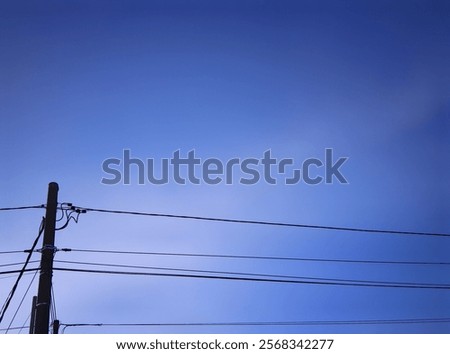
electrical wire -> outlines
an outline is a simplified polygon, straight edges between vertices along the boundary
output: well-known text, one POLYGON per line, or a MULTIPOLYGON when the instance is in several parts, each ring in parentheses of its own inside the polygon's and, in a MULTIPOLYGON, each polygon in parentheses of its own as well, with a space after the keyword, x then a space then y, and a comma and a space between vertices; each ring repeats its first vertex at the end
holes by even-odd
POLYGON ((24 251, 14 250, 16 251, 0 251, 0 254, 11 254, 20 253, 24 253, 24 251))
MULTIPOLYGON (((13 266, 22 265, 25 263, 23 262, 17 262, 17 263, 1 264, 0 267, 8 267, 13 266)), ((28 264, 39 263, 39 261, 31 261, 29 262, 28 263, 28 264)))
POLYGON ((45 205, 35 205, 31 206, 27 206, 11 207, 6 207, 0 208, 0 211, 12 211, 19 210, 34 209, 38 209, 45 208, 45 205))
POLYGON ((28 326, 26 326, 26 323, 30 320, 31 316, 31 313, 29 313, 28 316, 24 322, 22 326, 23 327, 18 328, 20 329, 18 333, 19 334, 21 333, 23 329, 28 328, 28 326))
POLYGON ((62 203, 58 205, 58 209, 61 211, 61 215, 56 221, 58 222, 66 218, 64 225, 55 229, 57 231, 65 229, 69 224, 72 219, 76 223, 78 223, 80 213, 85 213, 85 211, 77 209, 77 208, 72 206, 72 203, 62 203))
MULTIPOLYGON (((19 330, 24 329, 29 327, 25 326, 22 326, 20 327, 13 327, 9 328, 9 331, 10 330, 19 330)), ((8 328, 3 328, 1 329, 0 330, 0 331, 4 332, 8 330, 8 329, 8 328)))
MULTIPOLYGON (((8 276, 0 277, 0 280, 12 278, 13 278, 17 277, 14 275, 10 275, 8 276)), ((25 276, 23 277, 31 275, 27 270, 23 276, 25 276)), ((15 273, 19 273, 21 271, 15 271, 15 273)), ((37 270, 40 268, 36 268, 33 270, 37 270)), ((30 271, 32 271, 31 269, 30 271)))
POLYGON ((11 320, 7 330, 6 332, 7 334, 12 325, 23 303, 34 281, 38 273, 38 270, 36 270, 21 300, 11 320))
POLYGON ((24 269, 18 270, 4 271, 0 272, 0 275, 10 274, 25 273, 35 271, 41 269, 39 268, 31 268, 33 269, 29 269, 23 270, 24 269))
POLYGON ((317 285, 326 285, 362 287, 396 288, 421 289, 450 290, 450 284, 430 284, 408 283, 394 283, 378 282, 374 283, 366 282, 352 282, 318 281, 312 281, 288 279, 275 279, 244 277, 222 276, 207 275, 187 274, 161 273, 132 272, 99 270, 89 269, 63 268, 55 267, 55 271, 86 273, 120 275, 149 276, 168 277, 191 278, 215 280, 254 281, 252 282, 271 283, 300 284, 317 285))
POLYGON ((288 261, 300 261, 323 262, 350 263, 377 264, 389 264, 412 265, 442 265, 449 266, 450 262, 399 261, 366 260, 336 259, 287 257, 263 256, 239 255, 208 254, 188 253, 149 252, 137 251, 100 250, 92 249, 81 249, 63 248, 58 251, 72 252, 91 253, 120 254, 135 255, 173 256, 180 257, 193 257, 216 258, 238 259, 261 260, 288 261))
POLYGON ((199 216, 156 213, 117 210, 77 207, 73 207, 75 208, 89 212, 94 212, 114 214, 119 214, 141 216, 186 219, 205 221, 224 222, 229 223, 252 224, 270 226, 276 226, 329 230, 354 232, 377 233, 403 235, 433 236, 450 237, 450 233, 441 233, 421 232, 396 230, 374 229, 364 228, 342 227, 304 224, 290 223, 276 222, 252 220, 222 218, 218 218, 199 216))
MULTIPOLYGON (((30 252, 27 257, 25 262, 22 268, 19 272, 18 278, 17 279, 5 301, 5 302, 0 311, 0 323, 1 323, 10 304, 12 299, 13 298, 19 283, 22 277, 26 270, 26 268, 31 258, 33 252, 30 252)), ((38 234, 30 250, 33 251, 35 248, 44 230, 45 224, 45 219, 43 217, 40 225, 38 234)), ((10 274, 15 271, 10 271, 9 273, 5 272, 1 272, 0 274, 10 274)))
POLYGON ((428 319, 385 319, 351 320, 337 320, 289 321, 273 321, 265 322, 261 321, 251 322, 198 322, 176 323, 74 323, 60 324, 63 328, 62 332, 63 334, 68 327, 169 327, 188 326, 192 327, 199 326, 302 326, 333 325, 385 325, 408 324, 425 324, 446 323, 450 323, 450 318, 432 318, 428 319))
POLYGON ((53 284, 52 286, 51 289, 51 310, 52 322, 57 319, 57 311, 55 299, 54 292, 53 284))
POLYGON ((207 274, 217 274, 239 276, 246 276, 268 278, 298 279, 307 280, 329 281, 338 282, 346 282, 368 284, 391 284, 398 285, 396 284, 409 285, 422 285, 427 286, 436 284, 407 283, 405 282, 400 283, 396 282, 380 281, 345 279, 314 277, 310 277, 290 275, 263 274, 259 273, 232 272, 228 271, 203 270, 195 269, 177 268, 159 267, 147 266, 129 265, 105 263, 70 261, 55 261, 55 263, 96 266, 120 268, 137 269, 145 269, 169 271, 202 273, 207 274))

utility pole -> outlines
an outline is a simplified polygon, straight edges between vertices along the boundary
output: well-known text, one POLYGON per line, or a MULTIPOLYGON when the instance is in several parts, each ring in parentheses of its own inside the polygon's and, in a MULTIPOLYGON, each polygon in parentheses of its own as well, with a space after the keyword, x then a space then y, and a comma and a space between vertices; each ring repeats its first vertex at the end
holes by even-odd
POLYGON ((49 329, 51 298, 53 267, 53 262, 55 250, 55 245, 54 247, 57 207, 58 193, 59 187, 57 183, 51 182, 48 187, 48 191, 45 221, 44 236, 41 253, 40 274, 36 310, 35 325, 33 333, 38 334, 49 334, 49 329))
POLYGON ((55 319, 53 322, 53 334, 59 334, 60 325, 60 321, 55 319))
POLYGON ((37 301, 37 296, 33 296, 32 303, 30 319, 29 334, 34 334, 35 326, 36 307, 37 301))

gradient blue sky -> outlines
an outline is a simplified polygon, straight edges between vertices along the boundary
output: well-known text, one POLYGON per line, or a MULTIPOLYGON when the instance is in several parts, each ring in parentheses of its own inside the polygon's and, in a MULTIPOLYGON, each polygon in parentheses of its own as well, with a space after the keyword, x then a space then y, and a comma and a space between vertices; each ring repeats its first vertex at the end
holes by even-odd
MULTIPOLYGON (((48 182, 55 181, 60 184, 60 200, 83 206, 343 226, 449 232, 450 158, 449 114, 450 8, 446 1, 282 1, 0 1, 0 143, 3 171, 0 177, 0 207, 45 203, 48 182), (193 148, 200 158, 260 157, 267 148, 278 158, 293 158, 300 162, 309 157, 323 157, 326 147, 350 159, 342 169, 350 183, 312 186, 259 185, 136 185, 102 186, 102 160, 121 156, 124 147, 142 159, 170 157, 177 148, 185 154, 193 148)), ((213 322, 387 319, 450 317, 449 293, 441 290, 381 289, 273 284, 55 273, 53 286, 61 322, 213 322)), ((449 262, 450 240, 446 238, 357 234, 106 215, 90 213, 56 235, 58 247, 154 251, 267 255, 277 256, 449 262)), ((367 280, 449 283, 449 267, 392 266, 228 261, 173 258, 109 256, 58 253, 56 259, 105 262, 367 280)), ((170 328, 71 328, 69 333, 128 332, 368 333, 449 333, 450 324, 387 326, 170 328)), ((1 250, 26 249, 32 245, 43 210, 0 213, 1 250)), ((8 323, 31 277, 26 277, 3 325, 8 323)), ((15 278, 0 279, 0 302, 6 297, 15 278)), ((28 297, 14 324, 21 325, 29 313, 28 297)), ((26 255, 0 256, 0 264, 23 260, 26 255)))

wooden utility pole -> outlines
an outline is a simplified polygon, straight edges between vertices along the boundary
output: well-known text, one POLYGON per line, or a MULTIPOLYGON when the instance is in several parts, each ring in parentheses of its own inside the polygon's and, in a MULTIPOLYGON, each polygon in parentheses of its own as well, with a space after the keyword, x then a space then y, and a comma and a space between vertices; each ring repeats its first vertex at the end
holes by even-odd
POLYGON ((59 334, 60 325, 60 321, 56 319, 53 322, 53 334, 59 334))
POLYGON ((32 303, 30 319, 29 334, 34 334, 35 326, 36 308, 37 300, 37 296, 33 296, 32 303))
POLYGON ((58 193, 59 187, 57 183, 51 182, 49 185, 48 192, 45 221, 44 236, 41 253, 40 274, 37 300, 35 314, 36 312, 35 325, 33 333, 38 334, 48 334, 49 332, 50 311, 53 268, 53 262, 55 250, 54 242, 55 238, 56 217, 57 213, 58 193))

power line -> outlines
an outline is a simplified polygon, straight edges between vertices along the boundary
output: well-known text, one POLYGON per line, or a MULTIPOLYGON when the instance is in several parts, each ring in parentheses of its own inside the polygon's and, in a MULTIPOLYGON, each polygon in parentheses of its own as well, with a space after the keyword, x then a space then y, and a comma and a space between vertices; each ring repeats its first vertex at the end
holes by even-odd
POLYGON ((165 256, 188 257, 220 258, 239 259, 262 260, 289 261, 300 261, 323 262, 350 263, 377 264, 390 264, 413 265, 450 265, 450 262, 438 262, 404 261, 398 261, 364 260, 338 259, 313 258, 291 257, 261 256, 243 255, 204 254, 194 253, 180 253, 158 252, 130 251, 107 250, 85 249, 79 249, 63 248, 59 251, 67 251, 89 253, 123 254, 132 255, 146 255, 165 256))
POLYGON ((444 290, 450 290, 450 284, 430 284, 408 283, 394 283, 378 282, 374 283, 366 282, 350 282, 318 281, 314 281, 282 279, 253 278, 249 277, 218 276, 210 275, 185 274, 163 273, 130 272, 118 271, 95 270, 91 269, 62 268, 55 267, 54 270, 58 271, 86 273, 102 274, 121 275, 148 276, 173 277, 218 280, 250 281, 257 282, 281 283, 290 284, 328 285, 368 287, 391 288, 427 289, 444 290))
MULTIPOLYGON (((0 277, 0 280, 12 278, 16 277, 14 275, 10 275, 8 276, 0 277)), ((26 276, 31 275, 29 272, 29 271, 33 271, 33 269, 29 270, 26 270, 25 274, 22 276, 26 276)), ((14 273, 19 273, 20 271, 19 269, 18 271, 14 271, 14 273)), ((35 268, 34 270, 39 270, 39 268, 35 268)))
POLYGON ((17 328, 16 326, 16 329, 19 329, 18 335, 19 334, 21 333, 23 329, 28 328, 30 327, 25 325, 29 322, 29 321, 31 317, 31 311, 28 315, 28 316, 25 320, 22 326, 23 327, 17 328))
POLYGON ((133 215, 138 216, 159 217, 196 220, 222 222, 230 223, 251 224, 273 226, 291 227, 300 228, 319 229, 341 231, 390 234, 405 235, 434 236, 450 237, 450 233, 436 233, 424 232, 378 229, 360 228, 344 227, 330 226, 288 223, 276 222, 252 220, 206 217, 202 216, 182 215, 158 213, 139 212, 133 211, 115 210, 78 207, 72 207, 81 210, 103 213, 116 214, 133 215))
POLYGON ((0 329, 0 331, 5 332, 3 331, 14 330, 21 330, 27 328, 27 326, 19 326, 21 327, 16 327, 4 328, 0 329))
POLYGON ((11 274, 25 273, 34 271, 39 270, 41 269, 39 268, 31 268, 33 269, 28 269, 22 270, 24 269, 19 270, 15 270, 5 271, 0 272, 0 275, 11 274))
MULTIPOLYGON (((7 267, 19 265, 23 265, 25 263, 23 262, 17 262, 17 263, 1 264, 0 267, 7 267)), ((39 261, 31 261, 29 262, 28 263, 28 264, 39 263, 39 261)))
POLYGON ((422 285, 427 286, 435 284, 406 283, 404 282, 401 283, 397 282, 380 281, 345 279, 314 277, 310 277, 290 275, 263 274, 259 273, 232 272, 228 271, 203 270, 195 269, 177 268, 159 267, 147 266, 129 265, 105 263, 70 261, 55 261, 56 263, 71 264, 108 267, 136 269, 145 269, 169 271, 188 272, 211 274, 216 274, 240 276, 246 276, 268 278, 300 279, 307 280, 329 281, 336 282, 356 283, 367 284, 391 284, 395 285, 399 284, 406 285, 422 285))
MULTIPOLYGON (((22 268, 19 272, 19 275, 9 294, 6 299, 4 304, 0 311, 0 323, 1 323, 8 308, 17 288, 20 281, 32 256, 32 252, 35 248, 44 230, 45 222, 45 218, 43 218, 40 225, 38 234, 31 248, 31 252, 28 255, 24 264, 22 268)), ((0 274, 10 274, 15 271, 10 271, 9 273, 5 272, 1 272, 0 274)))
POLYGON ((0 251, 0 254, 12 254, 19 253, 23 253, 26 251, 13 250, 15 251, 0 251))
POLYGON ((56 320, 57 318, 57 314, 56 301, 55 303, 54 289, 52 285, 51 290, 51 313, 52 321, 56 320))
POLYGON ((36 270, 20 302, 11 320, 7 330, 6 333, 8 333, 24 301, 35 279, 38 273, 38 270, 36 270))
POLYGON ((433 318, 429 319, 390 319, 346 320, 338 320, 286 321, 273 321, 265 322, 261 321, 253 322, 198 322, 176 323, 85 323, 61 324, 64 328, 62 332, 64 333, 65 329, 69 327, 176 327, 181 326, 185 327, 206 326, 295 326, 340 325, 385 325, 408 324, 425 324, 446 323, 450 323, 450 318, 433 318))
POLYGON ((45 205, 35 205, 31 206, 26 206, 12 207, 8 207, 0 208, 0 211, 10 211, 19 210, 34 209, 38 209, 45 208, 45 205))

